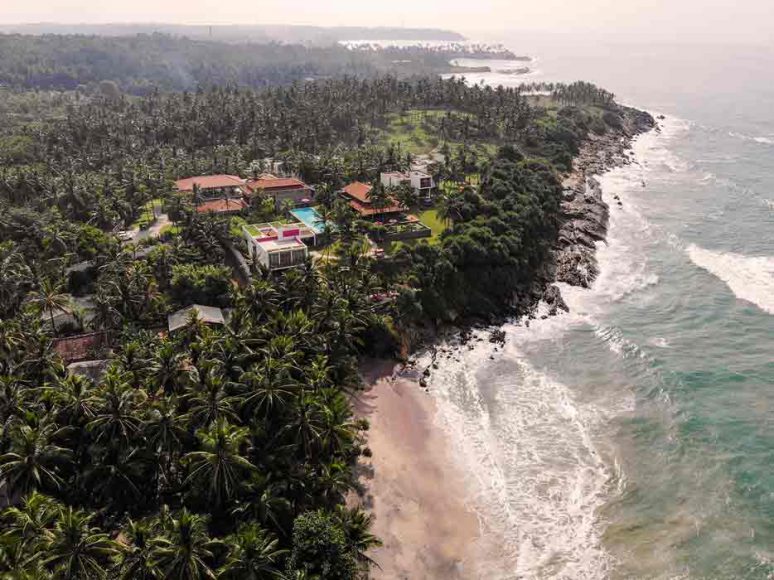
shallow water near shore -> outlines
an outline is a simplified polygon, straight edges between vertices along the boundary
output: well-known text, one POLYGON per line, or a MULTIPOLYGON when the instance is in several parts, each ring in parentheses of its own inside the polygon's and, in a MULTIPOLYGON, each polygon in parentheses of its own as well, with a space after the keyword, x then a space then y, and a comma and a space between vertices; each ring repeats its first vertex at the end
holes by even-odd
MULTIPOLYGON (((437 410, 436 423, 448 436, 484 533, 502 538, 502 551, 481 578, 770 578, 774 572, 774 269, 774 51, 729 48, 710 54, 695 47, 677 51, 625 44, 563 47, 525 41, 508 45, 518 53, 536 54, 542 80, 592 79, 617 93, 625 103, 666 115, 660 131, 641 136, 634 145, 637 163, 608 172, 600 181, 612 212, 608 242, 599 246, 600 277, 590 290, 561 287, 571 314, 532 322, 530 326, 506 325, 507 345, 496 350, 483 331, 471 343, 440 356, 430 384, 437 410)), ((475 80, 502 82, 497 74, 475 80)))

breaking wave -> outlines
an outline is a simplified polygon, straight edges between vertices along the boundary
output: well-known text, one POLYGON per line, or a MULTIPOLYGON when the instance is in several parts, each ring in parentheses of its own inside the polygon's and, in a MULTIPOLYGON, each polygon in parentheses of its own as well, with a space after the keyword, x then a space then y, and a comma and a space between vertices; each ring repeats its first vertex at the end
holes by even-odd
POLYGON ((761 256, 757 257, 752 257, 734 253, 708 250, 692 244, 685 249, 689 257, 694 264, 712 274, 724 282, 738 298, 754 304, 767 313, 774 314, 774 257, 761 256))
POLYGON ((757 143, 767 145, 774 145, 774 138, 767 136, 750 136, 734 132, 729 132, 729 136, 743 140, 757 143))
POLYGON ((607 500, 616 480, 615 470, 602 459, 593 442, 593 431, 604 419, 604 413, 598 408, 577 403, 568 387, 526 363, 515 347, 508 346, 502 357, 493 362, 489 358, 493 348, 486 342, 464 353, 459 362, 445 361, 431 379, 431 389, 438 404, 437 419, 450 434, 456 458, 461 461, 473 496, 472 503, 484 529, 502 540, 501 562, 488 561, 482 578, 544 577, 587 579, 605 577, 613 562, 601 543, 602 526, 598 525, 598 510, 607 500))

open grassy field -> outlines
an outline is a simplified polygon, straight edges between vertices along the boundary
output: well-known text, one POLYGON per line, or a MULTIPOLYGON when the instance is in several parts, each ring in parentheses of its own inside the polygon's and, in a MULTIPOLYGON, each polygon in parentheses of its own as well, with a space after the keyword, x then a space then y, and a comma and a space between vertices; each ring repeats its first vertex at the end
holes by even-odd
POLYGON ((437 243, 438 239, 442 232, 446 230, 449 225, 447 221, 443 220, 439 217, 437 209, 427 209, 419 214, 420 221, 427 226, 431 228, 432 236, 429 240, 430 243, 437 243))
MULTIPOLYGON (((387 127, 379 130, 381 139, 385 142, 400 146, 402 150, 413 155, 430 154, 442 145, 444 141, 440 135, 439 126, 440 119, 447 115, 447 110, 409 110, 402 114, 389 114, 387 127)), ((493 154, 498 147, 492 143, 474 143, 467 143, 480 154, 493 154)), ((453 148, 462 144, 454 141, 446 141, 448 145, 453 148)), ((456 117, 468 115, 456 110, 454 113, 456 117)))

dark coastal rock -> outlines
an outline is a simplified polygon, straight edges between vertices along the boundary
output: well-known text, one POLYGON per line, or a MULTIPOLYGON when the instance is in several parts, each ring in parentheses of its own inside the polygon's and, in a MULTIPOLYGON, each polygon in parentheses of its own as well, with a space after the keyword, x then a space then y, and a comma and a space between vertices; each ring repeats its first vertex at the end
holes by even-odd
POLYGON ((545 292, 544 299, 549 307, 549 315, 555 315, 559 309, 569 313, 569 308, 563 298, 559 289, 556 285, 549 285, 545 292))
MULTIPOLYGON (((656 121, 649 113, 626 107, 619 107, 622 120, 621 130, 589 138, 574 161, 573 173, 566 180, 561 204, 562 216, 554 257, 555 280, 575 286, 589 287, 599 274, 596 256, 596 243, 606 240, 609 218, 609 206, 604 201, 600 183, 596 177, 613 168, 630 162, 628 157, 632 138, 655 127, 656 121)), ((618 207, 623 206, 620 198, 615 196, 618 207)))

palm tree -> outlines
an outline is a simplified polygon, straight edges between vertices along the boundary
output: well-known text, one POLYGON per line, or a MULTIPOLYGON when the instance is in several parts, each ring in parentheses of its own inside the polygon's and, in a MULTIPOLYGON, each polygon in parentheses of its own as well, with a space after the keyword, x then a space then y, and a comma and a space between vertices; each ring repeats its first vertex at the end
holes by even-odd
POLYGON ((24 497, 19 507, 10 507, 3 511, 4 521, 4 532, 0 537, 7 548, 6 555, 12 558, 14 562, 6 562, 9 568, 26 569, 29 564, 29 560, 36 554, 40 554, 45 546, 51 539, 51 529, 61 505, 53 499, 34 491, 24 497))
POLYGON ((347 400, 337 391, 326 403, 322 409, 320 436, 323 447, 329 454, 334 455, 341 454, 351 449, 357 429, 351 418, 352 412, 347 400))
POLYGON ((383 545, 381 541, 369 531, 372 525, 373 520, 373 516, 359 508, 349 509, 342 505, 336 507, 336 515, 341 523, 347 538, 348 544, 355 550, 358 560, 366 567, 374 563, 372 559, 366 554, 369 549, 383 545))
POLYGON ((128 445, 129 441, 140 431, 141 421, 139 414, 139 405, 146 398, 146 394, 141 390, 132 388, 126 383, 123 375, 114 369, 110 369, 106 375, 101 390, 94 398, 94 417, 87 425, 88 431, 94 435, 96 442, 102 442, 112 447, 120 447, 128 445))
POLYGON ((286 551, 278 547, 278 540, 254 522, 240 526, 237 532, 226 538, 225 542, 231 549, 225 564, 218 571, 218 577, 237 580, 274 580, 282 577, 279 567, 279 562, 286 551))
POLYGON ((286 407, 295 395, 297 384, 291 377, 288 363, 280 359, 268 358, 240 376, 238 387, 240 391, 239 401, 243 410, 249 413, 259 413, 265 417, 269 415, 276 409, 286 407))
POLYGON ((157 494, 161 493, 162 489, 171 487, 177 479, 173 465, 187 442, 191 439, 185 424, 185 419, 178 411, 176 398, 166 398, 154 403, 142 425, 142 431, 151 452, 158 457, 158 469, 156 473, 157 494))
POLYGON ((57 312, 69 312, 70 304, 70 299, 68 295, 63 292, 63 286, 54 282, 51 278, 47 278, 42 281, 39 288, 33 295, 30 302, 38 306, 43 313, 48 313, 53 334, 56 335, 56 327, 54 315, 57 312))
POLYGON ((438 217, 445 221, 453 221, 451 222, 462 221, 465 202, 461 193, 458 193, 445 193, 440 196, 438 207, 438 217))
POLYGON ((198 374, 203 384, 197 383, 192 391, 185 396, 185 400, 188 406, 186 417, 192 427, 208 426, 218 419, 226 419, 233 420, 237 418, 233 406, 233 399, 226 390, 228 383, 223 377, 217 374, 213 370, 207 371, 203 368, 198 374))
POLYGON ((164 393, 169 394, 176 392, 180 376, 182 372, 181 368, 183 357, 178 346, 173 342, 169 340, 164 340, 153 352, 153 357, 148 366, 148 370, 153 377, 154 381, 164 393))
POLYGON ((13 242, 0 243, 0 317, 4 318, 14 313, 32 285, 33 275, 22 254, 13 242))
POLYGON ((44 421, 35 426, 24 424, 13 426, 9 433, 10 447, 8 452, 0 456, 0 478, 5 480, 12 496, 16 494, 25 494, 31 491, 41 489, 59 489, 64 483, 61 472, 69 466, 73 451, 57 445, 53 442, 64 433, 63 429, 50 422, 44 421))
POLYGON ((204 517, 189 512, 184 508, 176 518, 172 518, 170 522, 170 528, 167 532, 168 536, 162 536, 154 539, 151 562, 163 572, 163 577, 170 580, 189 580, 216 579, 216 574, 211 565, 213 558, 213 548, 219 543, 207 537, 204 517))
POLYGON ((127 535, 130 542, 123 552, 119 568, 119 579, 124 580, 156 580, 164 577, 162 570, 154 560, 154 529, 147 521, 134 521, 130 519, 127 525, 127 535))
POLYGON ((185 454, 184 460, 189 466, 188 482, 202 490, 206 490, 207 497, 219 507, 232 500, 249 476, 256 471, 256 467, 241 453, 247 449, 249 429, 235 426, 221 417, 209 429, 197 431, 197 435, 202 449, 185 454))
POLYGON ((13 420, 23 417, 25 410, 25 394, 26 390, 20 377, 8 374, 0 375, 0 422, 5 428, 13 420))
POLYGON ((50 540, 46 543, 43 564, 54 572, 55 576, 67 579, 97 579, 106 578, 110 569, 121 552, 121 546, 98 528, 90 526, 93 516, 71 507, 65 507, 60 510, 53 528, 50 540))
POLYGON ((58 420, 62 423, 73 426, 79 425, 84 421, 90 421, 94 415, 94 387, 91 381, 82 375, 68 374, 60 378, 47 388, 51 394, 56 407, 58 420))

